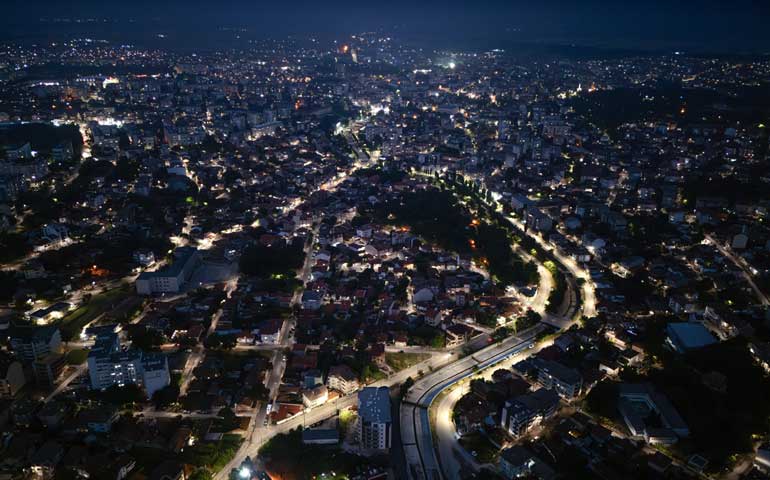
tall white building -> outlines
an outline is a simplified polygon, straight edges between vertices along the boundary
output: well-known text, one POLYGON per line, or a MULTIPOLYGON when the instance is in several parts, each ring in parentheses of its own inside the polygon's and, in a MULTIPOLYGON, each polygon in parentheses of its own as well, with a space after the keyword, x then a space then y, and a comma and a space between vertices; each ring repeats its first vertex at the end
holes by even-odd
POLYGON ((136 349, 122 351, 117 334, 109 333, 98 337, 88 357, 88 363, 91 388, 95 390, 104 390, 114 385, 121 386, 133 384, 143 387, 149 398, 158 390, 170 385, 170 375, 166 358, 164 354, 146 353, 136 349))
POLYGON ((383 450, 389 449, 391 445, 392 425, 389 391, 388 387, 367 387, 358 392, 359 408, 358 435, 362 447, 366 449, 383 450))

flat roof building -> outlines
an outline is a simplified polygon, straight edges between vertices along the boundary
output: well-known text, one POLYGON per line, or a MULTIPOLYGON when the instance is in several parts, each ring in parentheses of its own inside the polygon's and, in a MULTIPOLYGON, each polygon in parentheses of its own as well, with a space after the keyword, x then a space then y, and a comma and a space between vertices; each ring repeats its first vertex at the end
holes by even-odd
POLYGON ((116 333, 106 333, 97 338, 88 356, 88 363, 91 388, 95 390, 103 390, 115 385, 120 386, 131 384, 142 386, 149 398, 158 390, 170 385, 170 375, 166 356, 159 353, 146 353, 138 349, 122 350, 119 338, 116 333))
POLYGON ((143 295, 149 295, 157 293, 178 293, 189 279, 200 262, 200 257, 197 249, 190 247, 179 247, 174 252, 174 260, 172 264, 153 272, 142 272, 138 277, 136 281, 136 289, 138 294, 143 295))
POLYGON ((676 352, 683 353, 710 345, 717 342, 716 338, 712 335, 706 327, 699 323, 680 322, 670 323, 666 326, 667 335, 666 342, 676 352))
POLYGON ((385 450, 391 447, 392 421, 390 407, 390 393, 388 387, 368 387, 363 389, 358 393, 359 407, 359 415, 358 432, 361 445, 364 449, 385 450))

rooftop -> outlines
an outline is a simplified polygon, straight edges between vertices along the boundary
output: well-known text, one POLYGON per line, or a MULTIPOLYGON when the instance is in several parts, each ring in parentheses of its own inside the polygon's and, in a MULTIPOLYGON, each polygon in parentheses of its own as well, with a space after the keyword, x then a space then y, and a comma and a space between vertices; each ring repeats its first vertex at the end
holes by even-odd
POLYGON ((179 247, 174 252, 174 261, 169 265, 156 271, 148 272, 142 272, 139 276, 140 279, 145 279, 162 276, 169 277, 175 277, 179 275, 184 268, 187 262, 198 252, 196 248, 190 247, 179 247))
POLYGON ((668 324, 667 329, 668 334, 672 341, 685 350, 700 348, 716 343, 716 339, 704 326, 699 323, 679 322, 681 323, 672 323, 668 324))
POLYGON ((375 423, 386 423, 391 422, 390 402, 389 391, 388 387, 366 387, 358 393, 359 407, 359 415, 363 421, 375 423))

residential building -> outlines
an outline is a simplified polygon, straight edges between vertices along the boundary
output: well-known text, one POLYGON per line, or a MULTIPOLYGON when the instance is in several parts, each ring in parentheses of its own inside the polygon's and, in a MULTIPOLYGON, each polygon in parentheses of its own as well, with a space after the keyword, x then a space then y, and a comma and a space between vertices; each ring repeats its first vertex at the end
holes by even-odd
POLYGON ((3 355, 0 359, 0 398, 12 398, 26 384, 22 363, 11 357, 3 355))
POLYGON ((618 408, 628 429, 633 437, 642 438, 648 443, 655 444, 670 444, 675 443, 679 437, 688 437, 690 433, 689 428, 667 397, 656 391, 652 385, 648 383, 633 384, 625 383, 619 386, 619 401, 618 408), (648 425, 648 418, 654 414, 659 420, 660 426, 654 426, 648 425))
POLYGON ((562 397, 569 400, 574 398, 579 395, 582 387, 582 377, 578 371, 567 367, 557 362, 553 361, 536 358, 532 362, 537 370, 537 379, 539 384, 545 388, 554 390, 562 397))
POLYGON ((79 422, 91 433, 108 433, 111 429, 112 425, 119 419, 121 410, 114 406, 106 405, 100 405, 98 406, 81 411, 78 417, 79 422))
POLYGON ((310 389, 303 390, 302 395, 303 405, 308 409, 316 407, 322 405, 327 401, 329 397, 327 387, 323 385, 318 386, 310 389))
POLYGON ((281 320, 274 319, 265 322, 260 326, 259 331, 259 339, 261 343, 266 344, 275 344, 279 342, 281 329, 283 324, 281 320))
POLYGON ((33 368, 37 384, 42 387, 47 388, 53 388, 56 382, 63 372, 66 363, 65 356, 59 353, 52 353, 33 361, 33 368))
POLYGON ((302 433, 302 440, 303 444, 324 445, 335 445, 339 443, 339 431, 335 428, 315 428, 311 429, 305 428, 302 433))
POLYGON ((303 373, 304 388, 311 389, 323 384, 323 376, 320 370, 316 369, 312 369, 307 371, 303 373))
POLYGON ((10 340, 11 347, 18 358, 25 362, 32 362, 39 358, 44 357, 52 353, 59 353, 61 350, 61 335, 58 327, 51 325, 47 326, 22 327, 15 328, 11 331, 10 340))
POLYGON ((136 289, 138 294, 143 295, 149 295, 157 293, 179 293, 201 261, 197 249, 190 247, 180 247, 175 250, 173 264, 152 272, 142 272, 136 280, 136 289))
POLYGON ((56 467, 62 459, 65 451, 63 446, 59 443, 53 440, 48 440, 34 453, 30 461, 32 473, 38 478, 52 478, 56 467))
POLYGON ((366 449, 379 450, 387 450, 391 447, 392 425, 389 390, 387 387, 367 387, 358 392, 359 408, 358 435, 362 447, 366 449))
POLYGON ((162 354, 144 352, 138 349, 126 350, 121 349, 119 338, 115 333, 107 333, 97 338, 88 356, 88 363, 91 388, 95 390, 103 390, 114 385, 121 386, 129 384, 134 384, 143 387, 148 397, 152 397, 154 393, 170 384, 170 375, 166 356, 162 354))
POLYGON ((360 385, 357 377, 353 371, 346 365, 338 365, 330 368, 327 380, 327 386, 331 389, 338 391, 345 395, 349 395, 359 389, 360 385))
POLYGON ((507 448, 501 452, 498 464, 498 469, 501 475, 506 479, 510 480, 518 478, 535 478, 545 480, 556 478, 556 472, 528 449, 519 445, 507 448))
POLYGON ((553 226, 553 222, 551 218, 536 207, 531 207, 526 210, 526 226, 538 231, 545 232, 550 231, 553 226))
POLYGON ((502 411, 500 425, 506 432, 515 437, 523 435, 531 428, 555 413, 559 403, 559 396, 555 391, 543 388, 534 392, 520 396, 510 401, 507 401, 502 411))

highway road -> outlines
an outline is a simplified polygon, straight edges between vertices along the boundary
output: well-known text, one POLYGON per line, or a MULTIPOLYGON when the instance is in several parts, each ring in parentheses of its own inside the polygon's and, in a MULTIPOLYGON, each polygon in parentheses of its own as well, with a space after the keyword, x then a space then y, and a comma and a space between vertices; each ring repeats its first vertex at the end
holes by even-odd
POLYGON ((539 283, 535 296, 529 297, 517 293, 521 302, 526 306, 536 312, 542 315, 546 315, 545 311, 548 299, 554 286, 554 280, 550 271, 545 267, 541 261, 527 252, 517 244, 512 245, 513 250, 522 260, 533 263, 537 266, 538 272, 539 283))
MULTIPOLYGON (((455 435, 454 425, 451 419, 451 412, 460 394, 451 392, 438 406, 436 431, 437 441, 435 446, 430 423, 430 407, 437 396, 454 385, 474 377, 478 371, 499 364, 505 360, 518 361, 531 355, 539 349, 530 347, 530 342, 536 337, 538 328, 543 328, 541 324, 519 335, 507 338, 501 345, 492 346, 422 379, 411 388, 402 406, 400 422, 402 440, 410 479, 436 480, 446 478, 453 480, 459 477, 465 463, 478 469, 478 465, 468 461, 467 454, 460 448, 455 435)), ((596 316, 595 287, 588 272, 582 268, 571 258, 566 256, 554 245, 544 239, 540 233, 525 229, 523 224, 515 217, 507 217, 508 221, 522 233, 530 237, 544 250, 550 252, 561 268, 568 274, 570 305, 566 318, 546 318, 547 323, 556 324, 562 332, 577 323, 582 316, 596 316), (582 279, 581 295, 582 305, 577 305, 575 290, 577 285, 576 279, 582 279)))
POLYGON ((459 382, 474 375, 479 371, 494 365, 519 352, 530 349, 536 337, 545 327, 542 323, 515 335, 507 338, 503 342, 491 345, 473 354, 460 359, 445 367, 428 375, 417 381, 409 391, 402 404, 400 417, 401 437, 410 478, 432 480, 443 477, 441 467, 434 449, 429 419, 429 408, 433 401, 442 391, 459 382))
MULTIPOLYGON (((518 219, 512 216, 507 216, 506 219, 521 233, 529 237, 533 240, 544 250, 551 253, 559 265, 569 273, 573 280, 578 279, 582 280, 581 293, 581 310, 582 316, 589 317, 594 317, 596 314, 596 305, 595 286, 588 271, 580 266, 574 259, 566 255, 555 245, 546 240, 540 232, 533 231, 532 229, 526 229, 524 224, 518 219)), ((500 205, 495 202, 490 203, 483 199, 490 207, 497 209, 500 205)), ((568 315, 569 319, 565 319, 564 325, 571 320, 572 315, 568 315)), ((575 284, 570 281, 570 287, 574 288, 575 284)))
POLYGON ((436 412, 434 429, 436 435, 435 440, 442 471, 447 479, 454 479, 459 478, 462 471, 470 469, 477 473, 481 466, 469 452, 461 446, 452 417, 452 413, 456 404, 464 395, 470 391, 470 381, 463 381, 458 383, 439 398, 438 403, 433 407, 436 412))
MULTIPOLYGON (((557 261, 573 278, 582 280, 581 295, 581 302, 582 316, 590 318, 596 316, 596 305, 595 286, 588 271, 580 266, 575 260, 568 256, 564 255, 559 248, 549 242, 538 232, 527 230, 526 234, 536 242, 544 250, 550 252, 557 261)), ((508 221, 516 227, 519 231, 524 232, 524 226, 521 221, 513 217, 507 217, 508 221)))
POLYGON ((443 475, 447 480, 459 480, 463 471, 468 468, 478 473, 482 466, 471 454, 460 445, 455 425, 452 416, 456 404, 462 396, 469 392, 471 380, 477 379, 492 380, 493 373, 499 369, 509 369, 515 364, 537 353, 544 348, 552 345, 552 341, 540 342, 532 348, 518 349, 516 353, 505 358, 491 368, 485 369, 458 382, 446 390, 444 395, 440 396, 438 403, 434 403, 431 407, 435 412, 434 418, 435 422, 434 427, 437 451, 443 475))
MULTIPOLYGON (((441 472, 432 443, 428 414, 428 408, 437 395, 446 388, 484 368, 494 365, 517 353, 530 348, 535 338, 546 326, 539 324, 499 343, 483 348, 472 355, 453 361, 456 354, 451 352, 435 355, 427 360, 373 384, 372 386, 395 386, 427 369, 434 372, 419 380, 411 389, 401 410, 402 439, 411 474, 422 472, 422 476, 411 476, 415 478, 441 478, 441 472), (424 472, 431 472, 429 477, 424 472)), ((355 405, 358 397, 354 394, 333 401, 291 418, 280 424, 262 427, 260 422, 255 422, 244 444, 235 456, 214 478, 218 480, 226 479, 232 470, 240 465, 246 457, 256 457, 261 446, 272 437, 298 427, 316 423, 335 415, 342 409, 355 405)), ((544 312, 547 299, 553 286, 553 278, 538 261, 538 268, 541 273, 541 283, 536 294, 528 303, 534 310, 544 312)), ((370 158, 357 147, 349 132, 347 137, 358 157, 350 171, 324 184, 320 188, 326 190, 333 190, 354 171, 370 163, 370 158)), ((590 281, 590 277, 574 263, 564 262, 565 268, 590 281)), ((470 346, 478 348, 488 343, 489 335, 479 335, 470 342, 470 346)), ((593 296, 589 295, 590 308, 588 312, 593 312, 593 296)), ((545 249, 553 249, 541 239, 545 249)), ((554 256, 559 259, 558 253, 554 251, 554 256)), ((528 252, 518 252, 524 256, 528 252)))

